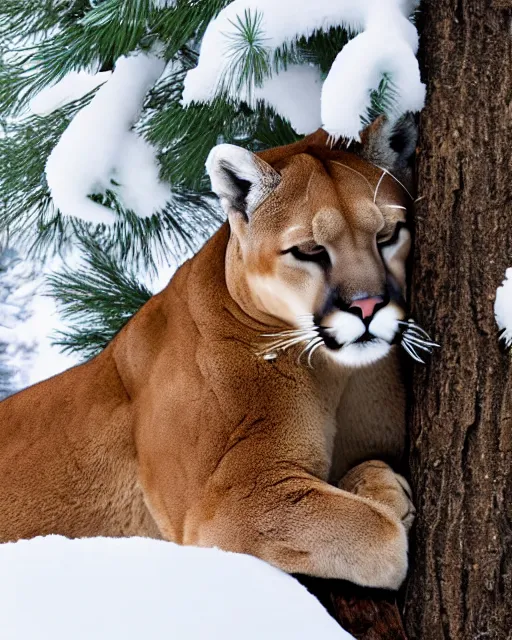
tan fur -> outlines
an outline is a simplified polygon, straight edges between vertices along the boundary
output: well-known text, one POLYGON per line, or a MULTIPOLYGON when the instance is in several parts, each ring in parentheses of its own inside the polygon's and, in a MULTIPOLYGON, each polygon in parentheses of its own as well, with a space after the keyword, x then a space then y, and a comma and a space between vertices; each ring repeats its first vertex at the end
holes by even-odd
MULTIPOLYGON (((165 290, 146 304, 96 359, 21 392, 0 404, 0 542, 53 533, 74 537, 141 535, 253 554, 287 571, 351 580, 364 585, 397 588, 407 569, 407 528, 413 514, 405 481, 382 462, 366 462, 342 478, 353 465, 373 457, 401 458, 404 438, 404 396, 395 346, 386 357, 364 368, 341 367, 323 348, 315 353, 313 368, 297 364, 298 348, 291 348, 274 361, 266 361, 256 354, 263 333, 285 329, 295 321, 292 298, 308 312, 321 303, 327 285, 319 270, 298 269, 279 253, 283 242, 294 244, 312 238, 316 244, 330 244, 335 258, 330 279, 347 297, 363 288, 370 296, 380 294, 385 271, 374 238, 386 224, 385 211, 373 202, 375 186, 382 172, 353 154, 338 151, 327 172, 325 163, 305 151, 304 145, 261 154, 262 171, 271 164, 283 180, 255 210, 248 224, 236 212, 196 256, 181 267, 165 290)), ((404 193, 391 179, 384 180, 378 202, 404 203, 404 193)))

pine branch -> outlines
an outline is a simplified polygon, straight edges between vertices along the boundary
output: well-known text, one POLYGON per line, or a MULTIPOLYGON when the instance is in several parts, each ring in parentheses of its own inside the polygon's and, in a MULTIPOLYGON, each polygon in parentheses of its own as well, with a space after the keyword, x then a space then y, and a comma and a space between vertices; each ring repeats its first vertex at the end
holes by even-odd
POLYGON ((58 2, 54 0, 8 0, 2 0, 0 7, 0 38, 5 41, 10 40, 17 40, 21 37, 26 38, 49 31, 58 26, 64 27, 75 22, 84 16, 91 7, 89 0, 77 0, 66 2, 58 2))
POLYGON ((94 197, 98 200, 117 211, 119 218, 112 228, 102 227, 95 230, 93 226, 74 218, 62 216, 53 205, 44 174, 46 160, 52 148, 76 112, 88 104, 94 92, 44 117, 34 116, 8 124, 5 138, 0 138, 0 199, 5 205, 0 210, 0 227, 10 229, 11 233, 27 247, 30 255, 39 258, 57 252, 65 252, 77 236, 95 233, 110 247, 115 247, 120 259, 131 259, 138 265, 151 269, 164 255, 169 254, 177 259, 192 247, 196 248, 219 224, 221 219, 218 211, 207 197, 177 186, 173 191, 173 198, 163 212, 146 219, 141 219, 134 214, 123 210, 113 193, 94 197))
POLYGON ((392 77, 388 74, 384 74, 377 90, 370 93, 371 103, 367 113, 363 116, 362 121, 364 127, 368 125, 381 115, 393 116, 396 111, 396 106, 398 97, 398 93, 392 81, 392 77))
POLYGON ((7 66, 7 73, 11 78, 7 87, 0 95, 0 112, 14 114, 19 113, 34 96, 45 87, 53 85, 64 77, 71 71, 94 68, 111 69, 116 59, 140 47, 149 49, 156 39, 148 28, 155 14, 152 0, 104 0, 77 20, 64 25, 61 24, 39 42, 17 46, 12 54, 12 60, 7 66))
POLYGON ((94 356, 105 347, 133 315, 152 295, 149 289, 139 281, 133 268, 116 260, 106 252, 104 247, 91 237, 82 239, 82 245, 85 250, 85 265, 77 270, 67 266, 62 273, 49 276, 48 281, 50 294, 56 298, 61 305, 63 318, 74 326, 67 331, 56 334, 54 343, 62 348, 64 352, 81 353, 86 360, 94 356))
POLYGON ((173 7, 160 10, 155 16, 151 31, 162 42, 167 43, 165 55, 167 59, 172 59, 183 47, 198 45, 208 25, 224 7, 228 5, 232 0, 208 0, 208 2, 199 2, 195 0, 178 0, 173 7))
POLYGON ((162 177, 175 185, 202 192, 208 191, 208 183, 205 178, 204 163, 211 148, 217 144, 226 122, 235 118, 236 110, 229 104, 221 99, 210 105, 194 105, 185 109, 176 102, 169 104, 167 108, 156 112, 153 117, 146 123, 145 134, 149 141, 166 150, 161 154, 162 177))
POLYGON ((227 72, 221 80, 219 94, 228 94, 234 90, 247 96, 247 102, 251 105, 254 88, 261 86, 263 82, 271 73, 270 50, 265 44, 266 39, 261 25, 263 16, 259 11, 252 14, 251 10, 245 10, 243 19, 238 15, 236 21, 230 21, 235 30, 224 35, 230 43, 228 57, 230 62, 227 72))
POLYGON ((91 99, 92 93, 45 117, 32 116, 20 121, 9 121, 5 129, 6 136, 0 139, 0 199, 5 205, 0 211, 0 227, 9 229, 13 234, 27 238, 41 233, 41 241, 48 238, 48 234, 60 244, 73 233, 74 221, 64 221, 53 206, 44 175, 45 162, 55 143, 68 125, 73 115, 91 99))
POLYGON ((254 152, 278 146, 282 146, 294 143, 302 137, 295 133, 289 122, 277 114, 269 107, 261 101, 256 108, 257 120, 256 125, 251 134, 253 138, 253 142, 247 146, 254 152))
POLYGON ((341 50, 354 35, 342 27, 333 27, 326 31, 314 31, 309 38, 303 37, 298 40, 296 45, 300 56, 300 62, 314 64, 320 68, 325 77, 330 70, 334 61, 341 50))
POLYGON ((119 219, 111 228, 101 225, 92 230, 90 225, 82 226, 77 235, 81 238, 91 235, 117 259, 147 270, 154 271, 158 263, 167 262, 170 258, 179 263, 185 254, 195 251, 220 225, 223 218, 213 199, 191 191, 175 189, 171 200, 165 210, 148 218, 141 218, 131 212, 122 210, 112 191, 107 193, 102 203, 118 211, 119 219))

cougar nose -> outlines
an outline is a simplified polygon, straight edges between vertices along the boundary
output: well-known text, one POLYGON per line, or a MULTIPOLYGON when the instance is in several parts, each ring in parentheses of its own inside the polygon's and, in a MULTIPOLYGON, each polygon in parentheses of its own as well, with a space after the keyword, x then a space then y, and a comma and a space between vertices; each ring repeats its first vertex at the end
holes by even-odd
POLYGON ((349 309, 355 308, 359 308, 361 311, 363 320, 368 317, 372 316, 375 308, 377 305, 383 302, 383 298, 380 296, 374 296, 353 301, 350 305, 349 309))

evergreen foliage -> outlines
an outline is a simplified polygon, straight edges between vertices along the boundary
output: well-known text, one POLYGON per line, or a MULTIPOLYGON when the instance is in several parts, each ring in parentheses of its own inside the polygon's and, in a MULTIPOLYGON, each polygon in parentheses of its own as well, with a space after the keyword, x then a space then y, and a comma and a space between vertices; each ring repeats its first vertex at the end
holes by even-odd
MULTIPOLYGON (((208 25, 230 0, 177 0, 173 3, 153 0, 2 0, 0 7, 0 122, 5 134, 0 136, 0 227, 6 229, 27 254, 39 257, 78 249, 83 253, 85 267, 76 272, 69 268, 51 278, 51 291, 60 301, 71 329, 56 340, 63 348, 90 356, 97 354, 151 293, 138 281, 137 272, 154 270, 170 259, 178 263, 209 236, 222 219, 205 178, 204 163, 210 149, 219 142, 231 142, 255 151, 292 142, 300 138, 287 121, 262 102, 235 102, 222 92, 209 104, 193 104, 186 108, 180 104, 186 72, 196 65, 201 39, 208 25), (49 154, 75 114, 92 100, 97 89, 45 115, 35 115, 28 109, 32 98, 73 71, 110 71, 119 57, 134 51, 151 51, 156 47, 169 63, 165 73, 146 97, 136 129, 157 149, 162 179, 171 183, 174 196, 165 209, 148 218, 139 218, 134 212, 125 210, 113 192, 97 193, 92 198, 110 207, 118 214, 114 226, 96 225, 62 215, 53 205, 44 170, 49 154)), ((259 12, 248 11, 236 21, 230 52, 232 65, 224 84, 238 88, 259 86, 266 77, 291 64, 317 65, 325 75, 351 34, 338 27, 316 32, 282 46, 270 57, 259 12)), ((393 95, 391 78, 386 77, 373 97, 372 118, 381 111, 392 109, 393 95)))
POLYGON ((67 267, 61 273, 49 276, 50 293, 59 299, 63 304, 63 316, 72 326, 68 333, 59 333, 56 337, 56 343, 66 351, 80 353, 87 359, 103 349, 132 315, 152 296, 151 291, 140 282, 135 269, 118 262, 94 239, 80 239, 85 251, 84 266, 77 270, 67 267))

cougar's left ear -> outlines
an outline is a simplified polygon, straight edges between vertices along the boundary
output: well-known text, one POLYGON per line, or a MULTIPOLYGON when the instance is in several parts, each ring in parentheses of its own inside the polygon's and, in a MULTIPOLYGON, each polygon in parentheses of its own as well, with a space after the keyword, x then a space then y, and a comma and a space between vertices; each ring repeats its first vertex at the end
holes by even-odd
POLYGON ((415 118, 413 114, 407 113, 394 123, 390 123, 385 116, 381 116, 360 133, 362 145, 361 155, 371 163, 386 169, 399 179, 409 183, 412 179, 418 134, 415 118))
POLYGON ((278 185, 281 179, 280 174, 264 161, 248 150, 229 144, 220 144, 212 149, 205 164, 211 180, 212 189, 219 197, 223 208, 227 215, 236 211, 247 219, 278 185))

